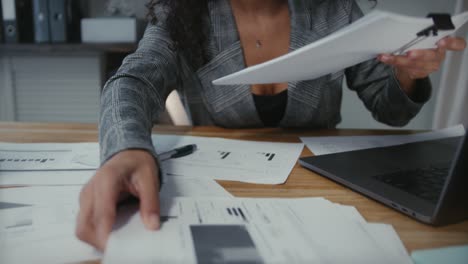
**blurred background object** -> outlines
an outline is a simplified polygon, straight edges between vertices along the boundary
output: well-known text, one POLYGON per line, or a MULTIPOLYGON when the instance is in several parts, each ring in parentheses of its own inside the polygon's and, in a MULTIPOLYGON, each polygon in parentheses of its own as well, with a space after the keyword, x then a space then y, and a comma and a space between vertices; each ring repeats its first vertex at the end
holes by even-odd
MULTIPOLYGON (((31 26, 29 32, 37 42, 5 44, 5 31, 3 41, 0 45, 0 121, 15 121, 48 122, 56 121, 97 122, 99 113, 99 97, 100 91, 106 81, 117 69, 126 55, 134 51, 142 34, 138 21, 145 26, 146 6, 147 0, 93 0, 29 0, 33 5, 50 1, 58 1, 71 10, 72 17, 92 21, 108 21, 98 26, 87 26, 84 32, 78 28, 66 29, 67 41, 54 44, 50 38, 39 39, 31 26), (81 36, 86 33, 94 37, 94 41, 83 36, 83 41, 73 40, 72 36, 81 36), (119 32, 121 26, 110 19, 117 19, 128 28, 119 32), (124 33, 120 36, 115 33, 124 33)), ((412 129, 430 129, 434 127, 440 128, 459 122, 463 118, 467 119, 467 110, 462 105, 467 105, 466 84, 467 51, 450 54, 441 70, 431 76, 434 90, 432 99, 426 104, 419 115, 403 128, 412 129)), ((466 0, 415 0, 411 1, 399 0, 380 0, 376 1, 356 0, 366 14, 373 9, 387 10, 407 15, 423 17, 432 12, 443 12, 452 14, 466 10, 466 0)), ((339 128, 390 128, 375 121, 354 92, 349 91, 344 84, 342 107, 343 122, 339 124, 339 128)), ((173 92, 167 102, 168 113, 163 122, 178 124, 190 124, 177 94, 173 92)), ((3 10, 0 24, 4 24, 6 10, 11 18, 11 5, 27 0, 1 0, 3 10)), ((45 14, 41 17, 35 12, 35 22, 43 21, 50 16, 45 14)), ((64 14, 63 19, 68 20, 64 14)))

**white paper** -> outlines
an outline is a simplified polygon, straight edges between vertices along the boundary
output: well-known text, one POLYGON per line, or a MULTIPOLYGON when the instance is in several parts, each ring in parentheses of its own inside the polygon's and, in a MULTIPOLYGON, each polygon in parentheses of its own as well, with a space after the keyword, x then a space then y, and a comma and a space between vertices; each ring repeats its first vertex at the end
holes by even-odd
MULTIPOLYGON (((10 233, 13 228, 23 228, 26 232, 30 226, 36 229, 43 225, 74 223, 78 212, 79 204, 79 195, 83 186, 60 186, 58 187, 31 187, 0 189, 0 233, 3 231, 10 233)), ((199 179, 170 179, 167 183, 163 184, 160 194, 161 199, 168 201, 177 197, 231 197, 233 196, 213 180, 199 179)), ((17 231, 15 231, 15 236, 17 236, 17 231)))
POLYGON ((334 204, 337 210, 341 211, 344 216, 351 220, 361 224, 368 234, 381 249, 387 252, 388 255, 392 255, 395 263, 408 264, 412 263, 410 258, 403 244, 398 235, 392 226, 388 224, 374 223, 367 223, 363 216, 359 213, 355 207, 351 206, 347 206, 336 204, 334 204))
MULTIPOLYGON (((348 26, 293 52, 258 65, 253 66, 213 81, 214 85, 252 84, 289 82, 314 79, 321 76, 339 71, 362 62, 373 58, 382 53, 392 53, 414 39, 417 33, 433 24, 433 20, 429 18, 420 18, 404 16, 398 14, 375 10, 348 26)), ((455 32, 453 29, 448 31, 439 31, 438 36, 426 38, 409 49, 417 49, 434 48, 438 40, 455 32)), ((457 30, 468 21, 468 12, 451 17, 457 30)))
MULTIPOLYGON (((46 187, 31 187, 0 189, 0 259, 2 263, 75 263, 83 261, 101 259, 101 254, 88 245, 78 240, 74 234, 79 205, 79 196, 82 186, 48 186, 46 187)), ((164 183, 160 195, 166 208, 170 206, 170 202, 179 196, 190 197, 232 197, 232 195, 214 181, 210 179, 195 179, 186 178, 182 179, 170 179, 164 183)))
POLYGON ((0 189, 0 203, 7 201, 26 205, 24 206, 0 210, 0 254, 2 263, 55 263, 76 262, 99 259, 101 255, 90 246, 78 240, 75 236, 75 222, 78 211, 78 188, 69 187, 63 189, 59 187, 38 188, 0 189), (64 191, 70 191, 69 195, 65 195, 64 191))
POLYGON ((411 259, 406 250, 398 235, 392 226, 387 224, 374 223, 370 223, 366 225, 366 229, 373 238, 375 242, 382 250, 386 251, 388 255, 394 256, 395 262, 401 264, 412 264, 411 259))
MULTIPOLYGON (((303 149, 303 143, 283 143, 231 140, 219 138, 193 137, 187 136, 153 135, 153 141, 157 152, 162 153, 189 144, 197 144, 197 152, 184 157, 164 161, 161 165, 164 179, 168 177, 190 177, 239 181, 268 184, 280 184, 285 182, 303 149)), ((84 184, 95 174, 95 169, 99 167, 99 147, 97 143, 75 143, 71 144, 59 143, 0 143, 0 186, 23 185, 69 185, 84 184)))
POLYGON ((77 210, 76 205, 64 205, 46 206, 31 206, 29 207, 0 210, 0 254, 2 263, 66 263, 100 259, 101 254, 85 243, 78 240, 75 236, 75 222, 77 210))
POLYGON ((316 155, 320 155, 336 153, 364 149, 397 145, 409 143, 453 137, 463 136, 465 132, 463 125, 456 126, 441 130, 429 132, 406 135, 396 135, 374 136, 339 136, 317 137, 301 137, 301 139, 312 152, 316 155))
MULTIPOLYGON (((0 210, 10 208, 36 206, 49 206, 65 204, 73 204, 78 206, 79 196, 83 186, 42 186, 0 189, 0 210)), ((177 197, 232 197, 232 195, 221 186, 213 180, 209 179, 198 179, 192 178, 174 179, 172 178, 163 184, 159 195, 166 198, 177 197)))
POLYGON ((0 143, 0 171, 54 170, 95 170, 97 167, 93 160, 98 159, 99 147, 97 143, 0 143))
POLYGON ((94 170, 73 170, 69 171, 65 170, 61 171, 43 171, 0 171, 0 186, 42 186, 65 185, 84 185, 94 176, 95 172, 94 170))
MULTIPOLYGON (((253 263, 403 263, 404 256, 395 255, 395 250, 382 249, 374 240, 376 236, 371 236, 365 226, 366 224, 356 218, 352 209, 338 210, 339 206, 320 198, 283 199, 197 199, 179 198, 171 201, 164 211, 168 220, 162 224, 162 230, 155 232, 149 231, 144 228, 136 208, 128 208, 119 218, 120 223, 111 235, 104 258, 104 263, 126 263, 130 262, 147 263, 197 263, 201 263, 200 257, 210 253, 218 255, 219 262, 231 260, 249 260, 253 263), (216 232, 210 229, 218 230, 222 227, 231 228, 232 226, 246 230, 253 243, 229 248, 229 243, 236 240, 237 234, 214 241, 228 248, 201 249, 216 232), (208 231, 197 234, 194 229, 201 228, 208 231)), ((399 243, 391 235, 386 243, 399 243)), ((379 232, 381 239, 388 239, 385 232, 379 232)))
MULTIPOLYGON (((48 206, 62 204, 74 204, 78 205, 79 198, 79 194, 83 186, 47 186, 45 187, 32 187, 12 188, 0 189, 0 203, 4 203, 21 204, 29 206, 48 206)), ((0 206, 0 210, 2 209, 0 206)))
POLYGON ((160 196, 164 198, 173 197, 204 197, 208 196, 215 197, 233 197, 232 195, 215 181, 210 179, 182 178, 170 178, 163 183, 160 193, 160 196))
POLYGON ((190 177, 238 181, 263 184, 280 184, 285 182, 301 153, 304 145, 301 143, 287 143, 265 142, 234 140, 219 138, 196 137, 190 136, 158 135, 153 135, 153 141, 157 152, 162 153, 184 145, 193 144, 197 144, 197 150, 193 153, 187 156, 174 159, 170 159, 162 162, 161 166, 164 178, 173 177, 190 177))

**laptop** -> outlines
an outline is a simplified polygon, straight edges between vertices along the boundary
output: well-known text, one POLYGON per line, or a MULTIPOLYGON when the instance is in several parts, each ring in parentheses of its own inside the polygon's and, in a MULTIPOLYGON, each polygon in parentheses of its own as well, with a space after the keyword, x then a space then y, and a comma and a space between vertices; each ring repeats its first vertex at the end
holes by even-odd
POLYGON ((462 137, 454 137, 393 146, 353 151, 324 155, 300 158, 299 162, 302 166, 350 188, 401 212, 424 223, 436 226, 446 225, 459 222, 468 218, 468 141, 466 135, 462 137))

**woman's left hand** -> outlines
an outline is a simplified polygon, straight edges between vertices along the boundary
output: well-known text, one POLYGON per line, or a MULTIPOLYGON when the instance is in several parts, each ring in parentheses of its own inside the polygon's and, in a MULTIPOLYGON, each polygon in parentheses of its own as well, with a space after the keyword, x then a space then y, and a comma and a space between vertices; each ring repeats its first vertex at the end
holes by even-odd
POLYGON ((383 63, 390 65, 394 67, 396 76, 404 89, 407 93, 411 93, 412 87, 414 83, 414 80, 427 77, 432 73, 438 70, 445 57, 447 50, 454 51, 460 51, 466 48, 467 43, 463 38, 451 37, 446 37, 437 42, 437 48, 420 50, 411 50, 402 55, 381 54, 378 58, 383 63))

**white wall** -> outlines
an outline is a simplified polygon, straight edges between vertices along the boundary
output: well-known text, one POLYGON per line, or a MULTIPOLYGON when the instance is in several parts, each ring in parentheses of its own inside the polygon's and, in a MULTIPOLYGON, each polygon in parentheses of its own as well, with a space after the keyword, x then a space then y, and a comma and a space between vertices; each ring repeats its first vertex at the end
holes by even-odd
MULTIPOLYGON (((439 0, 378 0, 377 9, 390 11, 413 16, 421 16, 423 17, 432 12, 442 12, 453 13, 455 6, 455 0, 447 0, 443 1, 439 0)), ((343 120, 339 127, 344 128, 389 128, 389 127, 374 120, 369 112, 364 106, 355 93, 345 87, 343 97, 342 114, 343 120)), ((440 80, 440 70, 430 76, 433 86, 433 92, 431 100, 425 105, 417 117, 412 120, 405 128, 410 129, 431 129, 435 107, 435 100, 440 80)), ((371 5, 367 0, 357 0, 364 12, 368 12, 371 5)))

